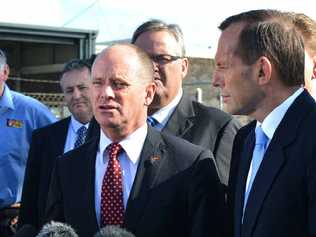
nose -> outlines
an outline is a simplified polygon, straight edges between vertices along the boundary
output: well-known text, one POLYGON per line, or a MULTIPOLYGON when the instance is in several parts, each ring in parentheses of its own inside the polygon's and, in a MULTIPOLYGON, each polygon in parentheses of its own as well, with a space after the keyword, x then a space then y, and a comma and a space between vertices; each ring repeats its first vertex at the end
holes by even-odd
POLYGON ((73 95, 73 96, 75 99, 79 99, 81 97, 81 93, 79 89, 78 88, 74 88, 73 95))
POLYGON ((215 71, 214 70, 212 84, 214 87, 218 87, 222 88, 223 86, 223 81, 222 76, 221 76, 215 71))
POLYGON ((112 85, 107 84, 109 85, 105 85, 104 90, 103 88, 102 94, 101 96, 107 99, 112 98, 114 98, 114 92, 112 87, 110 86, 112 85))
POLYGON ((153 60, 152 59, 154 70, 154 72, 159 72, 159 64, 153 60))

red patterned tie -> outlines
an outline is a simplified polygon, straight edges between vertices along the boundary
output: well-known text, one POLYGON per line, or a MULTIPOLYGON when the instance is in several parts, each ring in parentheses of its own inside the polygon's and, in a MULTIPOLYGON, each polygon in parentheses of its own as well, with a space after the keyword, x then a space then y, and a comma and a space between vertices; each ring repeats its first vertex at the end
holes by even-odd
POLYGON ((112 143, 108 148, 108 153, 109 159, 107 169, 104 176, 102 185, 101 200, 101 226, 110 225, 117 225, 122 226, 123 222, 124 209, 123 198, 122 175, 121 167, 118 158, 119 153, 122 149, 121 145, 117 143, 112 143))

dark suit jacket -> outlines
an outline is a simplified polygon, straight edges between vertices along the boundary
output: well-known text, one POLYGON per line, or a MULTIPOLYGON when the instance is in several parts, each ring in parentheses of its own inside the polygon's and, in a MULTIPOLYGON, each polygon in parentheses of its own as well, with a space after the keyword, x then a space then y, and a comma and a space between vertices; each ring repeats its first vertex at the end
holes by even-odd
MULTIPOLYGON (((136 175, 128 201, 124 219, 124 227, 139 237, 195 236, 220 236, 222 217, 223 196, 220 189, 221 185, 210 152, 176 137, 157 132, 153 128, 149 128, 140 159, 136 175)), ((90 237, 99 230, 95 212, 95 159, 99 140, 95 139, 70 152, 57 161, 48 199, 47 220, 53 220, 65 222, 75 228, 81 237, 90 237)))
POLYGON ((234 146, 234 166, 237 171, 232 171, 232 176, 230 180, 234 194, 229 196, 233 201, 234 233, 234 237, 278 237, 283 236, 292 237, 316 236, 316 141, 315 137, 316 125, 316 104, 312 98, 305 90, 294 102, 290 107, 278 127, 268 147, 251 189, 244 215, 243 224, 242 224, 242 217, 244 197, 244 192, 254 146, 255 138, 254 130, 256 121, 251 123, 244 128, 237 134, 235 144, 244 145, 243 150, 234 146))
MULTIPOLYGON (((56 161, 56 158, 64 153, 64 146, 66 141, 68 129, 70 122, 70 117, 68 117, 48 126, 35 130, 32 135, 32 139, 25 174, 19 219, 19 227, 28 224, 32 225, 37 228, 40 228, 43 224, 48 191, 51 178, 51 174, 56 161)), ((94 133, 99 133, 94 129, 98 129, 95 125, 94 118, 90 123, 86 140, 88 140, 92 137, 94 133)))
POLYGON ((216 108, 206 106, 193 100, 186 95, 181 98, 180 102, 171 116, 165 127, 162 131, 164 132, 168 131, 173 135, 180 137, 192 143, 203 147, 212 151, 214 155, 220 179, 223 184, 227 185, 229 174, 232 146, 235 135, 240 127, 239 122, 230 115, 216 108))

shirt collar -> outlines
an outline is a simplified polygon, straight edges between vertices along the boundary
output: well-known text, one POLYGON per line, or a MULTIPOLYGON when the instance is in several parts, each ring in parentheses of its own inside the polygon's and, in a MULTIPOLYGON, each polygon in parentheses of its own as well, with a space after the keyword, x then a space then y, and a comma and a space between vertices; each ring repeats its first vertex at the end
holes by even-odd
POLYGON ((89 124, 90 123, 84 124, 80 123, 79 121, 74 118, 74 116, 71 116, 71 127, 74 133, 77 133, 78 129, 83 126, 85 126, 88 130, 89 124))
POLYGON ((0 96, 0 107, 7 108, 14 110, 15 109, 13 101, 13 97, 11 92, 9 88, 5 83, 4 85, 4 92, 2 96, 1 98, 0 96))
MULTIPOLYGON (((122 147, 127 155, 127 156, 135 165, 138 161, 141 153, 147 134, 147 132, 148 128, 146 122, 144 125, 137 129, 132 133, 121 141, 119 143, 122 147)), ((101 128, 100 137, 99 148, 100 154, 104 154, 105 151, 108 145, 109 145, 113 142, 105 135, 101 128)))
POLYGON ((268 115, 263 121, 262 124, 259 124, 261 123, 257 121, 257 126, 261 125, 263 129, 264 133, 268 136, 269 140, 271 140, 276 130, 288 109, 293 103, 298 96, 303 92, 303 88, 300 88, 278 106, 271 112, 268 115))
POLYGON ((153 114, 152 117, 156 119, 158 122, 164 126, 166 126, 165 125, 169 119, 171 115, 180 101, 182 97, 183 93, 183 91, 181 87, 175 98, 166 106, 162 108, 153 114))

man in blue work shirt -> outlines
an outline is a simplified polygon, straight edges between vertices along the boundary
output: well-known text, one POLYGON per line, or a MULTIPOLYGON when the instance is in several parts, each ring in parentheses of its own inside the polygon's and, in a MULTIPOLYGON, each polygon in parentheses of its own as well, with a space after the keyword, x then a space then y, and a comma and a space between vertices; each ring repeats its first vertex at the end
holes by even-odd
POLYGON ((12 219, 19 213, 17 207, 21 197, 24 174, 32 132, 33 130, 44 126, 56 121, 55 116, 51 113, 49 109, 38 101, 32 98, 10 90, 5 82, 8 78, 9 72, 9 68, 6 62, 6 56, 0 48, 0 237, 9 236, 7 228, 13 223, 12 219))

